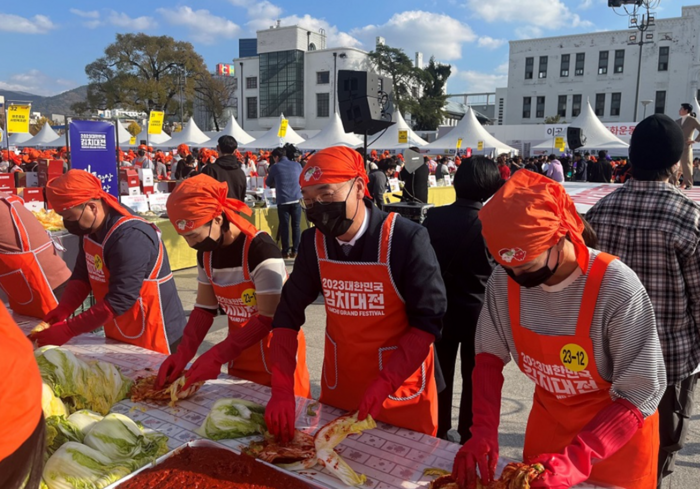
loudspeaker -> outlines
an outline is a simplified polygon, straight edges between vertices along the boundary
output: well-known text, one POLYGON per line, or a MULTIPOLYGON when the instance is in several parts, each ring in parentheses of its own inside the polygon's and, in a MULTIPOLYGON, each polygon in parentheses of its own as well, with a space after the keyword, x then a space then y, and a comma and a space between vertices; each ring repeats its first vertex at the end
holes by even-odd
POLYGON ((373 134, 388 127, 393 124, 385 109, 388 105, 390 86, 390 82, 373 73, 364 71, 339 70, 337 76, 337 90, 339 105, 339 113, 345 132, 351 132, 373 134))
POLYGON ((403 150, 404 162, 404 167, 410 175, 413 173, 424 164, 424 159, 421 154, 416 152, 409 149, 403 150))
POLYGON ((582 133, 582 129, 577 127, 567 127, 567 144, 571 150, 575 150, 579 148, 584 146, 586 142, 586 136, 582 133))

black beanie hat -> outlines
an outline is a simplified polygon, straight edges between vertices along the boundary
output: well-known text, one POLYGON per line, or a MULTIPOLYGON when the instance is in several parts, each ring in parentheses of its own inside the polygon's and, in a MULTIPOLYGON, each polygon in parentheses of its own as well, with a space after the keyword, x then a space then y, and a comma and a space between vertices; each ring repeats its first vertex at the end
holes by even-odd
POLYGON ((636 127, 632 135, 629 150, 630 163, 634 167, 649 170, 659 170, 669 168, 679 162, 685 146, 685 142, 681 128, 677 123, 667 116, 662 114, 655 114, 640 122, 636 127))

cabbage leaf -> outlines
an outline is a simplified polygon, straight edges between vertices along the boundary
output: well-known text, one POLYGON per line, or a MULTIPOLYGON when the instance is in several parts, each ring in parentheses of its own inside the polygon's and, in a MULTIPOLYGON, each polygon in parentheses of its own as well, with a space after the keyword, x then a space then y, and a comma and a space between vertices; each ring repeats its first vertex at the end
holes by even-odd
POLYGON ((154 460, 168 451, 167 445, 168 437, 157 433, 148 433, 141 427, 129 418, 120 414, 114 413, 106 416, 100 421, 93 425, 84 440, 85 444, 116 462, 129 460, 140 467, 154 460))
POLYGON ((43 478, 49 489, 102 489, 131 473, 137 467, 127 462, 112 462, 109 458, 97 451, 85 445, 74 442, 67 442, 62 446, 49 458, 44 467, 43 478))
POLYGON ((212 407, 210 412, 201 427, 196 430, 198 435, 212 440, 233 439, 264 433, 267 429, 265 424, 264 417, 265 408, 261 405, 241 399, 231 398, 224 398, 216 401, 212 407))

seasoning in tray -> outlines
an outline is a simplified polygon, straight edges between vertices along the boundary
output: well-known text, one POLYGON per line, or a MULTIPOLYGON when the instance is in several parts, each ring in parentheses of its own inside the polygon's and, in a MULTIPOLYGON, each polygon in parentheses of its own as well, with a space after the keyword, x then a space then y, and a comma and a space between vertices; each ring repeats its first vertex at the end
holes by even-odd
POLYGON ((294 471, 309 469, 317 463, 316 451, 314 443, 314 437, 296 429, 294 437, 291 442, 282 444, 275 441, 272 435, 266 434, 264 441, 252 441, 244 452, 259 459, 286 469, 294 471))
POLYGON ((247 455, 239 455, 225 449, 209 447, 186 447, 158 465, 139 474, 120 485, 120 489, 178 489, 187 488, 210 489, 271 489, 275 488, 294 489, 310 489, 311 486, 293 477, 259 462, 247 455))
POLYGON ((186 381, 184 375, 171 384, 166 386, 162 389, 158 390, 154 389, 157 376, 150 376, 148 377, 141 377, 137 378, 131 391, 131 398, 132 402, 140 402, 148 400, 158 402, 168 402, 171 407, 179 400, 186 399, 194 395, 200 389, 204 382, 199 382, 192 384, 187 390, 182 389, 186 381))

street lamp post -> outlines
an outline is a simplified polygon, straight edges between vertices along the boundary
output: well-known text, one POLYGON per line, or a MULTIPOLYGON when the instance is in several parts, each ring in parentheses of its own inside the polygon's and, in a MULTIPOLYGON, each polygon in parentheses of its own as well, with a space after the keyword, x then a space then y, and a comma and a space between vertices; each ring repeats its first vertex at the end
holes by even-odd
POLYGON ((643 119, 647 118, 646 117, 646 114, 647 106, 652 103, 653 103, 653 100, 644 100, 640 102, 643 106, 644 108, 643 119))

